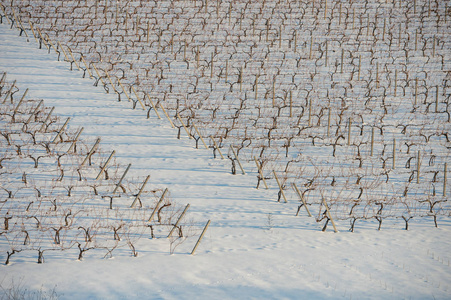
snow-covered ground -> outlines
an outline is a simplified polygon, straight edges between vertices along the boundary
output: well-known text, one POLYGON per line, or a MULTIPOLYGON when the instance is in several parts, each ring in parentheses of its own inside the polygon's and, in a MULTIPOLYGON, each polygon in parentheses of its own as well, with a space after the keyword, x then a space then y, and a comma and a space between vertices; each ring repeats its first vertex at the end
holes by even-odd
MULTIPOLYGON (((0 71, 6 71, 8 81, 17 80, 17 85, 21 90, 30 89, 27 97, 45 100, 46 106, 56 106, 55 113, 63 118, 71 117, 70 128, 84 127, 83 137, 92 140, 101 136, 103 149, 107 151, 116 150, 117 161, 124 165, 131 163, 133 177, 151 175, 149 183, 153 188, 169 188, 173 200, 182 205, 190 204, 189 217, 200 230, 207 220, 211 220, 211 224, 195 255, 189 255, 196 241, 196 235, 190 238, 169 254, 170 243, 165 239, 141 239, 137 246, 139 254, 137 258, 124 251, 110 259, 86 256, 81 262, 74 256, 66 256, 62 253, 48 253, 44 264, 37 264, 35 253, 17 253, 9 266, 0 266, 0 283, 7 290, 13 280, 31 291, 56 289, 57 294, 63 299, 137 299, 206 299, 260 298, 295 299, 448 299, 451 294, 451 271, 450 267, 451 229, 449 219, 439 217, 437 229, 430 218, 412 219, 408 231, 403 230, 405 222, 390 220, 379 232, 375 221, 357 221, 354 233, 348 232, 349 224, 337 224, 340 233, 335 233, 330 229, 321 233, 321 226, 302 211, 296 218, 297 198, 290 194, 288 204, 276 202, 278 189, 273 185, 268 191, 255 189, 256 175, 255 165, 244 165, 247 175, 230 175, 230 161, 214 159, 211 150, 195 149, 194 142, 183 135, 179 141, 166 118, 158 119, 152 114, 148 120, 144 111, 133 110, 127 101, 118 102, 117 97, 93 86, 93 80, 81 77, 83 73, 69 70, 69 64, 57 61, 57 56, 38 49, 35 41, 18 36, 18 32, 3 24, 0 28, 0 71)), ((6 244, 1 244, 0 260, 5 261, 6 244)))

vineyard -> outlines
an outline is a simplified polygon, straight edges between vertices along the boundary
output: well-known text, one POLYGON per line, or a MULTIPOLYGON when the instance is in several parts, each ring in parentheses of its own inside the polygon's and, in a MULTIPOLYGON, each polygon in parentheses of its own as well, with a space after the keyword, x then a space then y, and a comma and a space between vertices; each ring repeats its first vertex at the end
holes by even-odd
POLYGON ((143 110, 149 118, 166 118, 177 131, 177 136, 187 133, 199 147, 211 148, 214 155, 228 156, 233 174, 243 162, 255 163, 259 171, 256 182, 257 188, 264 181, 278 182, 280 201, 291 187, 303 199, 302 205, 322 204, 326 198, 332 214, 338 219, 366 219, 403 218, 407 224, 412 217, 450 216, 446 203, 446 162, 450 155, 450 94, 449 11, 445 2, 422 1, 352 2, 256 2, 161 1, 157 3, 137 1, 57 1, 44 5, 39 1, 26 1, 16 6, 4 5, 6 20, 50 51, 55 51, 74 68, 81 69, 108 93, 116 93, 119 101, 129 101, 134 108, 143 110))
MULTIPOLYGON (((210 152, 212 157, 226 161, 231 174, 252 176, 255 189, 273 191, 272 197, 300 219, 310 217, 323 231, 340 228, 352 231, 360 222, 371 222, 381 231, 388 222, 407 230, 414 220, 425 220, 433 227, 450 216, 448 165, 451 153, 451 9, 446 1, 423 0, 311 1, 207 1, 120 1, 106 0, 30 1, 0 1, 0 22, 7 25, 37 48, 50 52, 95 86, 149 119, 157 119, 173 129, 174 139, 188 137, 194 147, 210 152)), ((44 261, 44 251, 65 250, 82 260, 86 251, 105 257, 124 247, 136 255, 135 243, 144 236, 154 238, 170 236, 171 252, 188 236, 199 236, 200 230, 191 219, 182 217, 188 208, 175 204, 166 189, 153 189, 146 184, 150 177, 127 179, 128 168, 115 161, 114 153, 100 150, 100 141, 83 140, 83 128, 69 130, 70 119, 59 119, 41 100, 31 99, 2 73, 1 84, 1 201, 0 219, 5 220, 2 236, 9 244, 6 263, 22 250, 37 251, 39 263, 44 261), (54 178, 43 186, 38 184, 40 177, 54 178)))
POLYGON ((170 200, 168 189, 162 190, 151 190, 146 187, 149 176, 140 183, 126 178, 130 165, 125 168, 114 162, 114 151, 109 154, 103 152, 99 146, 100 138, 90 145, 80 138, 83 128, 73 133, 66 129, 69 119, 63 123, 57 116, 52 116, 53 108, 44 107, 43 100, 25 100, 27 89, 19 100, 13 101, 18 90, 15 86, 4 81, 7 73, 3 73, 1 91, 5 98, 2 104, 1 120, 2 126, 1 134, 3 138, 1 166, 2 186, 1 216, 4 221, 2 235, 9 244, 5 264, 9 264, 11 257, 16 253, 24 251, 37 251, 38 263, 44 263, 44 252, 57 250, 64 251, 77 250, 79 261, 88 250, 100 252, 105 257, 112 257, 115 249, 128 247, 133 255, 137 256, 138 252, 134 245, 144 235, 150 238, 170 237, 171 251, 190 234, 189 223, 180 222, 187 208, 181 215, 181 209, 170 200))

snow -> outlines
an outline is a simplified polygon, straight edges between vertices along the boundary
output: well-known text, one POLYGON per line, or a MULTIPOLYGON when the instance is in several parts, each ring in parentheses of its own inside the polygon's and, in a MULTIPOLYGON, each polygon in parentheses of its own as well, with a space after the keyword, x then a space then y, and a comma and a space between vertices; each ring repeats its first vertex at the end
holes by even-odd
MULTIPOLYGON (((129 251, 120 251, 110 260, 88 255, 81 261, 60 251, 46 254, 44 264, 36 264, 35 253, 15 254, 10 265, 0 265, 0 282, 5 289, 13 281, 21 280, 27 289, 37 291, 42 287, 46 290, 55 289, 62 299, 232 299, 236 298, 265 299, 447 299, 451 296, 451 271, 449 262, 451 246, 451 225, 448 218, 439 218, 439 228, 434 228, 432 220, 425 218, 411 220, 408 232, 403 229, 404 221, 390 220, 379 232, 375 221, 357 221, 354 233, 348 232, 349 224, 337 223, 339 232, 334 234, 330 227, 326 232, 321 232, 321 226, 302 211, 296 218, 297 200, 294 195, 289 197, 287 204, 277 202, 277 189, 273 184, 268 191, 255 189, 256 169, 250 164, 245 164, 246 175, 231 175, 229 160, 214 159, 211 150, 195 149, 193 140, 188 139, 182 129, 180 141, 176 137, 177 133, 163 116, 161 121, 153 115, 148 119, 138 106, 134 111, 128 101, 118 102, 114 94, 106 94, 102 88, 94 87, 92 79, 82 78, 82 72, 69 70, 69 64, 56 61, 56 55, 39 49, 34 41, 18 36, 18 32, 3 24, 0 28, 0 71, 6 71, 8 81, 16 80, 21 91, 29 89, 28 98, 45 99, 45 106, 56 106, 55 113, 63 119, 71 117, 70 128, 84 127, 83 137, 91 141, 100 135, 102 148, 107 152, 116 150, 117 161, 123 165, 132 164, 131 176, 141 179, 150 174, 150 185, 156 189, 169 188, 173 200, 183 206, 190 202, 189 216, 199 232, 208 219, 211 224, 195 255, 189 255, 196 241, 198 233, 176 248, 173 256, 169 253, 170 243, 165 239, 141 238, 138 244, 139 257, 131 257, 129 251)), ((4 261, 7 245, 3 243, 0 247, 0 261, 4 261)))

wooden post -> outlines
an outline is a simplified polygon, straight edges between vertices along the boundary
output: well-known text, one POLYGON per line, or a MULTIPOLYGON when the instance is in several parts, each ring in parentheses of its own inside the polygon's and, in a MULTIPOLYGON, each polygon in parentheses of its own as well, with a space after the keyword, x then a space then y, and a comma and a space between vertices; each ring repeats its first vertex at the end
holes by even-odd
POLYGON ((28 92, 28 88, 27 88, 24 93, 16 107, 13 112, 13 114, 16 114, 25 97, 28 92))
POLYGON ((233 147, 231 146, 233 145, 230 145, 230 149, 231 149, 233 154, 234 154, 235 159, 236 159, 241 170, 243 175, 245 175, 246 174, 239 159, 238 158, 238 157, 233 147))
POLYGON ((156 107, 150 97, 145 91, 144 93, 146 97, 147 95, 148 100, 149 100, 151 105, 155 112, 158 118, 158 119, 162 119, 161 118, 156 108, 156 107))
POLYGON ((83 161, 80 165, 80 169, 83 166, 90 157, 95 151, 100 141, 100 137, 99 139, 98 137, 95 143, 83 161))
POLYGON ((88 66, 88 65, 85 60, 83 56, 82 54, 81 58, 86 67, 86 69, 91 79, 93 77, 91 72, 88 66))
POLYGON ((49 43, 49 51, 51 47, 52 48, 53 48, 56 54, 57 53, 59 52, 56 48, 51 41, 50 37, 46 34, 48 43, 49 43))
POLYGON ((275 171, 273 169, 273 173, 275 177, 277 183, 279 187, 281 193, 284 199, 285 204, 286 203, 288 202, 286 198, 285 194, 283 190, 279 180, 275 171))
POLYGON ((202 232, 191 253, 191 255, 195 255, 194 254, 202 239, 206 231, 210 224, 210 220, 208 220, 208 221, 202 232))
POLYGON ((218 150, 219 153, 222 159, 224 159, 224 157, 221 151, 220 150, 220 149, 217 144, 213 138, 214 137, 210 137, 213 142, 215 149, 218 150))
POLYGON ((121 82, 119 78, 117 78, 117 80, 123 91, 130 103, 131 102, 132 102, 129 96, 121 82))
POLYGON ((94 64, 95 63, 91 63, 93 67, 96 72, 96 73, 98 76, 103 85, 107 85, 106 84, 102 78, 99 72, 94 64))
POLYGON ((3 72, 2 78, 0 80, 0 84, 2 84, 6 77, 7 73, 8 72, 3 72))
POLYGON ((161 103, 159 103, 160 108, 164 111, 163 112, 169 121, 173 129, 174 127, 175 129, 175 126, 169 116, 161 103))
POLYGON ((143 110, 145 110, 145 107, 139 96, 138 96, 136 91, 134 87, 132 85, 131 88, 133 91, 136 97, 140 103, 142 107, 143 110))
POLYGON ((37 36, 37 34, 36 34, 32 25, 31 21, 29 21, 30 28, 35 39, 38 44, 39 42, 37 36))
POLYGON ((161 204, 164 199, 166 194, 167 194, 168 190, 167 188, 166 188, 163 193, 156 205, 149 218, 147 222, 151 222, 152 221, 155 214, 160 204, 161 204))
POLYGON ((45 40, 40 30, 38 29, 40 28, 36 28, 36 30, 38 33, 42 42, 44 43, 45 47, 49 49, 50 48, 46 41, 45 40))
POLYGON ((69 62, 70 60, 67 55, 64 49, 59 41, 57 42, 59 46, 59 47, 62 51, 67 61, 69 62))
POLYGON ((118 189, 122 182, 129 170, 131 166, 131 164, 129 164, 126 169, 119 181, 116 185, 116 186, 112 193, 114 193, 112 194, 116 193, 117 189, 118 189))
POLYGON ((9 18, 8 18, 3 6, 3 5, 0 4, 0 6, 7 21, 8 21, 8 25, 10 22, 9 18))
POLYGON ((105 170, 109 163, 115 153, 115 151, 114 149, 105 163, 101 170, 95 179, 96 180, 100 179, 100 177, 105 170))
POLYGON ((167 237, 168 238, 170 238, 174 230, 176 229, 183 217, 190 206, 190 204, 187 204, 185 208, 178 219, 173 227, 169 233, 167 237))
POLYGON ((111 78, 106 70, 104 71, 106 75, 109 80, 112 87, 114 91, 114 92, 118 93, 114 84, 111 78))
POLYGON ((27 121, 26 122, 26 123, 30 123, 32 118, 34 117, 39 110, 40 106, 43 104, 43 100, 40 100, 40 101, 34 110, 31 114, 27 121))
POLYGON ((309 210, 307 206, 307 202, 306 204, 305 200, 299 190, 295 183, 292 183, 292 185, 294 189, 300 198, 310 218, 311 216, 312 218, 312 215, 309 210))
POLYGON ((42 131, 46 125, 47 121, 50 119, 51 115, 55 108, 56 107, 52 107, 46 118, 43 123, 39 130, 39 132, 43 132, 42 131))
POLYGON ((219 0, 217 0, 216 9, 217 16, 219 19, 219 10, 221 1, 219 0))
POLYGON ((177 111, 177 117, 185 130, 187 134, 190 139, 192 138, 192 136, 189 131, 187 127, 186 127, 178 113, 177 111))
POLYGON ((326 19, 327 15, 327 0, 325 0, 325 6, 324 15, 324 19, 326 19))
POLYGON ((67 151, 68 154, 72 149, 73 148, 75 147, 76 142, 77 142, 79 137, 83 131, 84 129, 84 127, 82 127, 77 134, 68 150, 67 151))
POLYGON ((16 81, 15 79, 13 83, 6 94, 5 98, 2 103, 6 103, 6 101, 10 95, 12 91, 13 87, 14 88, 16 81))
POLYGON ((61 128, 58 133, 53 140, 52 143, 55 143, 56 141, 61 135, 65 129, 68 124, 69 120, 70 122, 70 118, 69 116, 61 128))
MULTIPOLYGON (((80 66, 79 65, 76 61, 70 48, 66 46, 68 49, 70 55, 72 59, 72 60, 76 66, 78 70, 80 70, 80 66)), ((89 75, 90 73, 91 75, 89 68, 88 70, 87 65, 86 67, 89 75)), ((84 62, 83 56, 80 57, 83 59, 84 62)), ((86 65, 86 63, 84 64, 86 65)))
POLYGON ((254 160, 256 164, 258 171, 262 180, 264 184, 266 189, 268 189, 268 186, 264 177, 263 174, 261 167, 256 158, 255 156, 254 159, 254 160))
MULTIPOLYGON (((344 73, 343 72, 344 65, 343 67, 344 59, 344 49, 342 49, 341 54, 341 63, 340 68, 341 66, 340 73, 344 73)), ((340 5, 341 7, 341 4, 340 5)))
POLYGON ((139 191, 130 207, 131 208, 133 208, 138 200, 145 187, 147 183, 150 178, 150 175, 148 175, 142 185, 139 191))
POLYGON ((199 136, 199 137, 207 150, 208 150, 208 147, 205 142, 201 134, 200 133, 200 132, 195 124, 194 123, 192 124, 196 131, 199 136))
POLYGON ((323 197, 322 201, 325 206, 329 219, 330 219, 334 229, 334 232, 337 233, 338 231, 335 225, 335 223, 331 215, 330 211, 326 202, 324 198, 323 197))

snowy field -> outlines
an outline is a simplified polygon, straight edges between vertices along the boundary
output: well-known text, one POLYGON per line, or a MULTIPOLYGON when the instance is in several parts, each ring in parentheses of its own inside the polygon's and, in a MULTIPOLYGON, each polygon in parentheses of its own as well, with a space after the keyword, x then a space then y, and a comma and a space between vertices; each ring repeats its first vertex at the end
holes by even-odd
MULTIPOLYGON (((74 130, 84 127, 83 138, 91 144, 100 136, 103 153, 116 152, 115 159, 121 173, 127 164, 132 164, 128 177, 136 178, 137 186, 150 174, 148 188, 161 191, 168 187, 171 200, 181 207, 191 204, 188 214, 192 235, 176 248, 166 238, 152 239, 147 231, 135 244, 138 254, 135 258, 127 247, 118 249, 111 258, 106 258, 94 251, 86 253, 82 260, 77 260, 77 249, 45 252, 45 263, 37 264, 37 251, 25 251, 14 254, 9 265, 0 265, 0 282, 5 295, 11 286, 21 286, 31 292, 42 290, 49 294, 53 289, 61 299, 298 299, 449 299, 451 292, 450 254, 451 250, 451 225, 449 217, 440 215, 436 229, 431 217, 413 218, 409 223, 409 231, 404 230, 405 222, 398 218, 387 219, 379 232, 376 219, 360 220, 355 224, 354 232, 349 232, 349 220, 338 220, 336 224, 339 232, 335 233, 330 225, 325 232, 320 231, 324 224, 308 217, 304 209, 296 216, 299 199, 294 192, 287 193, 288 203, 277 202, 279 189, 273 179, 268 190, 255 188, 258 172, 251 160, 243 163, 246 174, 231 175, 229 160, 214 159, 212 151, 199 147, 181 131, 181 138, 177 140, 177 130, 172 128, 166 118, 159 119, 152 113, 149 118, 139 109, 133 110, 126 99, 118 103, 116 94, 106 94, 103 88, 93 86, 93 79, 82 78, 83 71, 69 71, 70 63, 58 61, 56 53, 39 48, 34 38, 19 37, 19 32, 3 22, 0 26, 0 72, 7 72, 6 79, 10 83, 15 80, 19 90, 15 100, 28 88, 27 99, 44 99, 45 107, 55 107, 54 114, 63 119, 71 118, 68 128, 74 130), (207 219, 212 221, 195 255, 189 255, 207 219)), ((9 246, 5 239, 0 239, 0 261, 4 263, 9 246)), ((319 215, 316 205, 312 214, 319 215)), ((6 184, 5 177, 1 177, 1 184, 6 184)))

